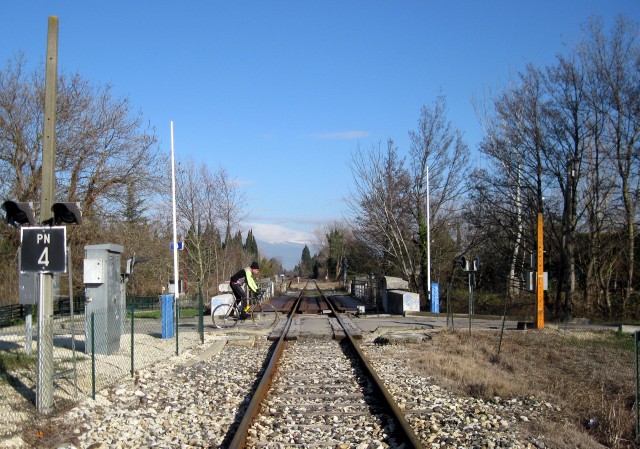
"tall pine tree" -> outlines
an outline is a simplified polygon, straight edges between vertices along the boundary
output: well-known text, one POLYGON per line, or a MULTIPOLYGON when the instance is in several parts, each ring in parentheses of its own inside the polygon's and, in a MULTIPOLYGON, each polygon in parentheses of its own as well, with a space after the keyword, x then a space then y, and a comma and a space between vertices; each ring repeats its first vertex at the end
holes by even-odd
POLYGON ((259 252, 257 242, 251 230, 249 230, 247 236, 245 243, 245 250, 247 257, 257 261, 259 252))
POLYGON ((302 277, 306 277, 310 275, 313 268, 313 263, 311 257, 310 250, 306 244, 302 252, 301 261, 299 267, 299 275, 302 277))

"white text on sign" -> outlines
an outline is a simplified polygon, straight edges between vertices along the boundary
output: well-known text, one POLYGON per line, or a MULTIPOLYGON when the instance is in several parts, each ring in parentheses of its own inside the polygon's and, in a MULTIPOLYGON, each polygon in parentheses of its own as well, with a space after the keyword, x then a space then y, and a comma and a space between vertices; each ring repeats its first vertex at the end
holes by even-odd
POLYGON ((21 227, 21 272, 52 273, 66 272, 67 253, 66 242, 66 227, 21 227))

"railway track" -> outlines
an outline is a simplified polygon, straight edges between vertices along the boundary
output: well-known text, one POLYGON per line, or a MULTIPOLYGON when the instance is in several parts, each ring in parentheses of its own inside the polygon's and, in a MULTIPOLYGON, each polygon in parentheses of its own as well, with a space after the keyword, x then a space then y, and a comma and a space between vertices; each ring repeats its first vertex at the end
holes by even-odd
POLYGON ((302 290, 273 350, 271 359, 229 447, 267 448, 296 447, 328 448, 369 447, 383 448, 387 447, 404 448, 422 447, 399 408, 357 345, 350 331, 314 283, 311 289, 307 286, 302 290), (332 318, 342 324, 345 338, 338 340, 326 338, 311 338, 292 340, 286 338, 302 296, 322 296, 322 302, 332 308, 332 318))
MULTIPOLYGON (((48 442, 38 439, 37 447, 56 447, 72 449, 78 447, 188 447, 219 448, 240 447, 285 448, 292 447, 377 449, 390 447, 451 447, 542 447, 544 438, 523 437, 519 433, 520 422, 557 415, 557 410, 548 404, 540 405, 534 398, 487 401, 457 396, 433 383, 431 379, 415 374, 410 366, 419 346, 397 345, 386 347, 374 345, 375 334, 365 335, 353 345, 347 328, 340 334, 332 324, 339 320, 322 312, 308 313, 295 317, 302 328, 297 341, 289 338, 284 345, 282 336, 291 334, 290 321, 288 331, 281 333, 278 345, 264 337, 276 331, 257 328, 251 323, 241 323, 230 332, 215 330, 208 336, 212 346, 168 363, 160 363, 140 371, 134 382, 126 382, 102 393, 106 401, 84 403, 46 425, 51 432, 48 442), (396 418, 393 405, 385 404, 386 392, 357 353, 359 349, 370 355, 380 377, 384 378, 402 410, 400 419, 396 418), (403 435, 403 414, 421 439, 403 435), (280 362, 271 354, 282 350, 280 362)), ((329 297, 352 311, 352 305, 339 294, 329 297)), ((369 322, 365 328, 374 328, 369 322)))

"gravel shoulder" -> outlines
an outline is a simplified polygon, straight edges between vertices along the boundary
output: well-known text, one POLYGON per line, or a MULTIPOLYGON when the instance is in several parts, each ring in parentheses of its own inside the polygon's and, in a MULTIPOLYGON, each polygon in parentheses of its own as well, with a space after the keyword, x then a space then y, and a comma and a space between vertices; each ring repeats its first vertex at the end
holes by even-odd
MULTIPOLYGON (((95 401, 88 399, 61 414, 36 423, 11 441, 3 441, 3 447, 14 448, 32 447, 70 449, 83 448, 224 447, 233 435, 233 428, 250 398, 271 344, 264 335, 233 332, 208 331, 205 335, 205 343, 164 361, 140 370, 135 375, 99 392, 95 401)), ((540 389, 524 388, 528 394, 487 389, 494 371, 509 370, 510 358, 481 370, 473 367, 491 356, 486 347, 477 345, 468 351, 464 336, 446 330, 380 329, 364 334, 361 346, 401 405, 408 413, 408 418, 428 447, 455 447, 570 448, 601 448, 594 438, 574 423, 565 403, 540 389), (472 382, 447 374, 447 369, 460 370, 461 359, 475 370, 478 391, 468 391, 472 382), (442 369, 433 369, 435 363, 442 369)), ((491 331, 490 348, 494 344, 495 331, 491 331)), ((511 338, 510 343, 512 350, 515 345, 511 338)))

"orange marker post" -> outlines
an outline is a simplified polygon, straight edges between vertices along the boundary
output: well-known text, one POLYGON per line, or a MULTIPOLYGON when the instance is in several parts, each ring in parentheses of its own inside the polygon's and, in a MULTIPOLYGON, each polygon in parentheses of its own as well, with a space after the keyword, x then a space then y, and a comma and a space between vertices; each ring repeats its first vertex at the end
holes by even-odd
POLYGON ((536 329, 544 329, 544 256, 543 229, 543 217, 542 213, 538 213, 538 218, 537 249, 537 277, 536 288, 537 300, 536 329))

